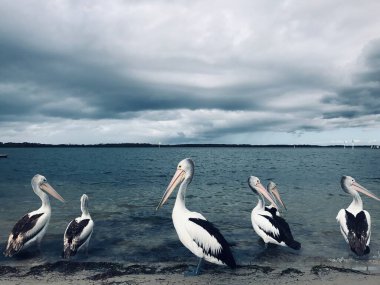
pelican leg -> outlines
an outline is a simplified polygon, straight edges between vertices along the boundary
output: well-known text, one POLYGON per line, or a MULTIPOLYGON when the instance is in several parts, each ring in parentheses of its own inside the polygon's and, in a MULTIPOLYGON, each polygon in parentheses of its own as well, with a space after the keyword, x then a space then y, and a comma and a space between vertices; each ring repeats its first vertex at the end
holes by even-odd
POLYGON ((201 270, 203 263, 203 259, 201 258, 199 258, 199 261, 195 270, 194 271, 192 270, 185 272, 185 274, 184 274, 186 277, 191 276, 196 276, 200 275, 201 270))
POLYGON ((89 244, 87 243, 85 248, 85 252, 87 258, 88 256, 88 248, 89 244))
POLYGON ((203 258, 199 258, 199 260, 195 273, 195 275, 199 275, 200 274, 203 263, 203 258))
POLYGON ((42 239, 39 239, 37 242, 37 249, 40 255, 42 252, 42 248, 41 243, 42 239))

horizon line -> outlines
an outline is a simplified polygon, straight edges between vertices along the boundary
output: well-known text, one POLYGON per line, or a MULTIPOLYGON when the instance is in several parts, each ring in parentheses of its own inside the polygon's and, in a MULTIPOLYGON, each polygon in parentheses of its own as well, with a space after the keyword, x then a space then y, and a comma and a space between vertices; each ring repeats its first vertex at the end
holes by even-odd
MULTIPOLYGON (((294 147, 335 147, 352 148, 352 145, 338 144, 321 145, 317 144, 249 144, 245 143, 241 144, 229 143, 181 143, 177 144, 145 143, 106 143, 84 144, 73 144, 69 143, 55 144, 40 143, 30 142, 0 142, 0 147, 294 147)), ((354 145, 354 147, 367 147, 378 146, 376 145, 365 145, 354 145)))

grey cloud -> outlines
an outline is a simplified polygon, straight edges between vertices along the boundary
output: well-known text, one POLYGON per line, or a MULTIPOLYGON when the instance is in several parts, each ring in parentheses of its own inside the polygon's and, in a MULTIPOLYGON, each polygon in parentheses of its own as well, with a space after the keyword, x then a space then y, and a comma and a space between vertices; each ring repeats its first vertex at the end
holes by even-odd
POLYGON ((380 114, 380 40, 374 40, 365 48, 360 62, 362 65, 359 70, 353 76, 351 85, 341 88, 337 91, 336 95, 325 98, 324 102, 330 104, 334 104, 342 106, 341 111, 328 112, 324 113, 324 118, 329 119, 342 117, 345 118, 352 119, 367 115, 373 115, 380 114))
MULTIPOLYGON (((8 106, 8 110, 21 118, 27 114, 40 114, 50 117, 57 117, 77 119, 82 118, 124 118, 126 113, 147 110, 166 110, 182 108, 192 109, 253 110, 265 107, 265 101, 276 98, 279 94, 298 89, 311 89, 329 84, 326 76, 302 64, 294 65, 291 60, 263 58, 248 62, 235 56, 228 56, 215 63, 200 60, 196 52, 192 54, 178 54, 178 51, 156 59, 151 56, 139 59, 137 63, 135 58, 122 58, 122 64, 115 64, 112 58, 99 59, 103 54, 94 53, 90 46, 87 55, 83 48, 71 51, 57 48, 57 43, 46 41, 39 45, 24 38, 15 37, 10 33, 4 33, 1 40, 4 44, 0 46, 0 57, 2 64, 0 68, 1 81, 17 85, 20 82, 31 82, 37 89, 26 93, 21 88, 16 96, 24 97, 24 102, 18 105, 17 98, 12 106, 8 106), (174 74, 178 71, 184 71, 188 74, 190 85, 168 83, 164 80, 156 82, 134 76, 132 70, 140 67, 149 69, 158 74, 164 70, 174 74), (221 70, 237 77, 246 77, 245 82, 223 84, 219 87, 203 88, 191 83, 191 77, 200 72, 204 72, 218 77, 221 70), (82 109, 77 106, 67 106, 64 101, 66 97, 75 98, 82 103, 82 109), (44 90, 44 99, 38 104, 28 97, 42 97, 40 90, 44 90), (31 107, 25 112, 28 102, 31 107), (261 79, 263 73, 266 77, 261 79)), ((48 35, 39 35, 43 39, 48 40, 48 35)), ((57 40, 55 35, 51 41, 57 40)))
MULTIPOLYGON (((216 6, 208 1, 171 3, 164 1, 149 3, 116 1, 108 6, 110 13, 105 13, 90 4, 47 3, 35 1, 33 7, 23 7, 14 2, 6 4, 0 1, 0 5, 6 12, 0 20, 0 123, 5 124, 15 122, 47 122, 59 120, 118 120, 129 122, 134 119, 146 120, 147 124, 155 121, 174 122, 180 110, 219 110, 218 116, 198 119, 194 111, 188 121, 195 126, 191 139, 212 140, 227 134, 241 134, 265 131, 298 132, 318 132, 330 127, 343 127, 333 119, 344 118, 355 120, 373 114, 379 114, 380 43, 375 41, 364 50, 361 60, 363 67, 355 66, 352 85, 342 85, 341 76, 339 66, 355 59, 378 22, 377 15, 372 15, 372 9, 352 9, 350 2, 343 11, 333 9, 334 4, 327 1, 314 6, 289 3, 279 4, 242 1, 235 4, 222 1, 216 6), (360 26, 354 25, 344 28, 357 15, 368 15, 366 34, 360 26), (237 113, 230 122, 222 125, 216 124, 229 111, 237 113), (263 118, 245 118, 250 111, 260 111, 269 115, 263 118), (16 21, 14 17, 20 13, 25 16, 16 21)), ((177 140, 186 141, 190 135, 176 128, 177 140)), ((101 9, 102 2, 95 1, 101 9)))

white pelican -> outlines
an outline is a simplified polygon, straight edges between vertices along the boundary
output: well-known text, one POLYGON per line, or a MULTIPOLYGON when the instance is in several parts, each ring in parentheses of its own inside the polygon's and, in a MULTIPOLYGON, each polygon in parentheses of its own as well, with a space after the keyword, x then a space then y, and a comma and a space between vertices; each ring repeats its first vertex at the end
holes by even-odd
POLYGON ((183 245, 199 258, 199 262, 197 267, 193 274, 198 276, 203 259, 209 262, 228 266, 231 268, 236 268, 236 264, 230 249, 229 245, 217 228, 211 223, 206 220, 204 216, 199 213, 189 211, 185 205, 185 196, 188 185, 191 183, 194 172, 194 164, 191 159, 187 158, 178 163, 177 169, 156 210, 158 210, 167 200, 178 184, 180 185, 172 214, 173 223, 179 238, 183 245))
POLYGON ((32 179, 31 183, 33 190, 40 198, 42 202, 42 206, 37 210, 29 213, 24 216, 16 223, 11 232, 8 239, 8 243, 4 255, 10 257, 17 253, 21 250, 26 248, 35 243, 39 245, 47 229, 51 215, 51 208, 49 198, 46 192, 62 202, 66 202, 64 200, 49 184, 44 176, 37 174, 32 179))
POLYGON ((74 256, 79 250, 83 248, 87 252, 90 239, 93 232, 94 223, 89 213, 88 208, 88 196, 84 193, 80 199, 81 203, 81 207, 82 215, 71 221, 68 225, 65 231, 64 236, 64 243, 63 258, 70 258, 70 256, 74 256))
POLYGON ((341 179, 341 186, 343 191, 353 196, 353 200, 347 209, 340 209, 336 218, 340 225, 340 229, 345 240, 349 245, 352 251, 359 256, 367 254, 371 251, 369 247, 371 232, 371 220, 370 215, 367 211, 363 210, 363 202, 358 192, 360 192, 379 201, 380 199, 368 190, 355 181, 355 179, 349 176, 343 176, 341 179))
POLYGON ((251 188, 254 193, 258 195, 258 203, 256 207, 252 210, 251 217, 252 224, 255 231, 263 240, 265 244, 272 243, 277 245, 286 246, 298 250, 300 249, 301 245, 299 242, 295 241, 292 235, 288 225, 286 221, 282 218, 274 214, 269 211, 265 210, 265 202, 264 197, 277 208, 279 208, 271 196, 261 183, 259 179, 255 176, 251 176, 248 180, 249 187, 251 188))
MULTIPOLYGON (((267 186, 267 191, 274 197, 276 201, 280 202, 280 203, 284 208, 286 211, 286 207, 280 196, 277 186, 273 181, 269 181, 268 185, 267 186)), ((265 206, 265 210, 270 212, 272 215, 281 216, 280 213, 276 207, 272 202, 269 206, 265 206)))

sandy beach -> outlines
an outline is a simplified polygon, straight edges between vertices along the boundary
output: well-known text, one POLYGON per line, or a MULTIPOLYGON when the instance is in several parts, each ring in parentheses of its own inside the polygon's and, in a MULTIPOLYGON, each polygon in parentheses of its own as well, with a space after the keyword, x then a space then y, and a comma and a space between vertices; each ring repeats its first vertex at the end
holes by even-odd
POLYGON ((353 284, 379 284, 380 278, 380 273, 363 270, 357 270, 329 265, 322 265, 306 266, 302 268, 273 268, 269 266, 253 265, 240 266, 235 270, 209 264, 205 267, 202 275, 194 277, 185 277, 183 273, 188 269, 188 265, 184 264, 171 265, 167 264, 151 265, 144 264, 136 265, 124 265, 115 263, 73 262, 60 261, 55 263, 48 263, 28 268, 4 266, 0 266, 0 281, 2 285, 19 284, 108 284, 231 284, 353 284))

